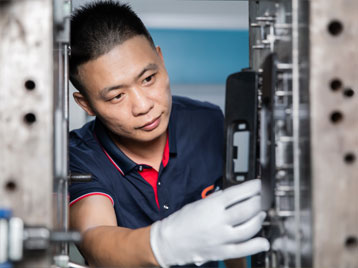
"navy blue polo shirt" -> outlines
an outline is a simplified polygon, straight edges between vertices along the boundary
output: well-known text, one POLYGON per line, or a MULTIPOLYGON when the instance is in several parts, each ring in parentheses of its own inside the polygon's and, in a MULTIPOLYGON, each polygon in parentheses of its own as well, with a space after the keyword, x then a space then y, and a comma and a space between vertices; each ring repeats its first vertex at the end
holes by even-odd
POLYGON ((90 173, 93 177, 92 182, 78 183, 73 183, 69 188, 71 204, 90 195, 105 195, 112 201, 117 219, 118 226, 134 229, 147 226, 158 220, 162 219, 183 207, 184 205, 202 198, 213 185, 220 185, 222 176, 224 153, 224 124, 223 115, 219 107, 206 102, 201 102, 182 97, 173 96, 172 109, 169 121, 168 131, 169 147, 169 161, 165 167, 161 164, 158 176, 157 192, 159 208, 157 204, 152 186, 139 175, 144 165, 138 165, 126 156, 112 141, 105 126, 97 119, 86 124, 80 129, 70 132, 70 169, 72 173, 90 173))

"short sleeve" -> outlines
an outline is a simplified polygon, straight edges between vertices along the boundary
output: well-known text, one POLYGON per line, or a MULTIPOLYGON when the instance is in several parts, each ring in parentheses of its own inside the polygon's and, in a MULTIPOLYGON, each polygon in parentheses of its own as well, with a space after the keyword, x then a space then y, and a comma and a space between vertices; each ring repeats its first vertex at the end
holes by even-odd
POLYGON ((101 172, 103 169, 103 164, 100 157, 103 153, 95 140, 84 141, 71 133, 70 138, 70 151, 69 155, 70 165, 70 170, 71 174, 90 174, 93 179, 89 182, 80 182, 72 183, 69 187, 69 192, 70 206, 86 197, 96 195, 101 195, 109 198, 113 205, 114 203, 114 196, 109 185, 102 179, 105 175, 101 172))

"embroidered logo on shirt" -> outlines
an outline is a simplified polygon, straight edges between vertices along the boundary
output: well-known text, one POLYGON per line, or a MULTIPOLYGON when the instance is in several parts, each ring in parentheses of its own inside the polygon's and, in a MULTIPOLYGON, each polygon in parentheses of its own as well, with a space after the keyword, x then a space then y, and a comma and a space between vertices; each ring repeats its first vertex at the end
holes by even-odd
POLYGON ((211 185, 207 187, 202 191, 201 196, 203 199, 205 198, 213 192, 212 190, 214 189, 214 185, 211 185))

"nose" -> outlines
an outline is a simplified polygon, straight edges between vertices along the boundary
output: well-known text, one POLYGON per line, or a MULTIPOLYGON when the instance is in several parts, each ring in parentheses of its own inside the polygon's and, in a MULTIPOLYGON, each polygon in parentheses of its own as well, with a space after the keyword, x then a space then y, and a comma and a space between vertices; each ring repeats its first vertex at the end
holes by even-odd
POLYGON ((134 116, 138 116, 146 114, 153 108, 154 104, 153 100, 149 98, 144 90, 140 88, 133 88, 132 91, 132 112, 134 116))

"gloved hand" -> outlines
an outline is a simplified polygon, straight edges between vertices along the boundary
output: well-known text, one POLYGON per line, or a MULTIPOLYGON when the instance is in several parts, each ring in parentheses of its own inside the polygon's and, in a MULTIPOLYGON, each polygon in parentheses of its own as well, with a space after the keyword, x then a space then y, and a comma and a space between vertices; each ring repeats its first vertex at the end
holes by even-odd
POLYGON ((312 252, 311 227, 311 216, 308 210, 300 211, 300 220, 298 224, 298 230, 296 228, 297 223, 295 217, 291 217, 284 220, 281 226, 281 232, 280 236, 275 239, 272 244, 272 249, 279 252, 283 255, 287 255, 291 257, 295 256, 299 251, 302 258, 302 260, 305 261, 310 258, 312 252), (299 249, 296 240, 297 239, 296 234, 297 230, 299 235, 300 242, 299 249))
POLYGON ((165 267, 172 265, 182 265, 192 263, 199 265, 209 261, 237 258, 258 253, 269 249, 269 244, 266 239, 258 237, 250 240, 261 228, 262 223, 266 215, 264 212, 260 212, 261 208, 261 198, 259 194, 261 189, 261 181, 257 180, 252 180, 215 193, 206 198, 187 205, 163 220, 155 222, 151 228, 150 241, 153 252, 160 266, 165 267))

